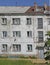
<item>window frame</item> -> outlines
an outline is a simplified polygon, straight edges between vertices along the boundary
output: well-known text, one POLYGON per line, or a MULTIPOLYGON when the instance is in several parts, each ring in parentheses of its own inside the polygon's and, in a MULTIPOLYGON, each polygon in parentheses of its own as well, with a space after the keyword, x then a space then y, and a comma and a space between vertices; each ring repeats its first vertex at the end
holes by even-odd
POLYGON ((48 25, 50 25, 50 18, 48 18, 48 25))
POLYGON ((26 18, 27 22, 26 24, 29 25, 33 24, 32 23, 32 22, 31 18, 26 18))
POLYGON ((15 25, 20 25, 21 23, 20 22, 20 18, 12 18, 12 24, 15 25))
POLYGON ((2 37, 5 38, 7 37, 7 31, 2 31, 2 37))
POLYGON ((39 31, 38 32, 38 41, 39 43, 44 41, 44 36, 42 35, 44 35, 43 32, 44 31, 39 31), (41 32, 40 36, 39 34, 41 32))
POLYGON ((21 50, 21 44, 13 44, 13 52, 20 52, 21 50))
POLYGON ((27 52, 32 52, 33 49, 32 44, 27 44, 27 52))
POLYGON ((38 29, 43 29, 43 18, 38 18, 38 29))
POLYGON ((27 37, 32 37, 32 31, 27 31, 27 37))
POLYGON ((7 25, 7 18, 2 18, 2 25, 7 25))
POLYGON ((8 45, 6 44, 2 44, 2 52, 7 52, 8 48, 8 45))
POLYGON ((13 37, 21 37, 21 31, 13 31, 13 37))

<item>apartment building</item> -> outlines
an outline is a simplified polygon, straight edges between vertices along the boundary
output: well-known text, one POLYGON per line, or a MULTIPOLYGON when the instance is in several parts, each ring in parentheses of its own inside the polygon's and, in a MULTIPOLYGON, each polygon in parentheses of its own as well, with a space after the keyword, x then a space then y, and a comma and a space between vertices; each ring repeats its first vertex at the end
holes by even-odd
POLYGON ((4 54, 8 54, 15 55, 13 54, 18 55, 23 55, 28 56, 32 55, 30 56, 34 55, 39 57, 40 58, 44 58, 44 53, 43 55, 44 51, 44 47, 45 41, 47 37, 44 35, 48 32, 46 31, 50 31, 50 6, 47 6, 46 2, 44 5, 45 6, 39 6, 35 3, 34 2, 34 6, 30 7, 31 6, 20 6, 22 7, 18 6, 3 6, 1 7, 0 5, 0 55, 4 54))

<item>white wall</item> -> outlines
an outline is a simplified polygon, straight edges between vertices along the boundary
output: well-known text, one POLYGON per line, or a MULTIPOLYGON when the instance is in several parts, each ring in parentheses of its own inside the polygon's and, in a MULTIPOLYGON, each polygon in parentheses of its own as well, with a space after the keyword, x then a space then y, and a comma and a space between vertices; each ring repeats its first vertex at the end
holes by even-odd
MULTIPOLYGON (((38 31, 43 31, 44 33, 44 42, 46 38, 45 35, 46 31, 47 33, 47 16, 0 16, 0 46, 3 44, 8 44, 8 48, 9 47, 13 44, 21 44, 21 49, 22 47, 21 52, 17 52, 15 53, 11 51, 8 51, 8 53, 15 54, 37 54, 37 52, 36 47, 37 43, 33 43, 37 40, 38 36, 38 31), (12 25, 12 18, 20 18, 21 19, 20 23, 21 21, 21 25, 12 25), (37 19, 39 18, 43 18, 43 29, 41 29, 41 30, 37 28, 38 23, 37 19), (13 31, 21 31, 21 37, 19 38, 20 37, 13 38, 12 30, 13 31), (2 17, 5 17, 9 20, 7 22, 9 23, 6 25, 1 25, 2 20, 1 19, 2 17), (32 44, 33 48, 32 52, 27 52, 27 44, 32 44), (27 17, 32 18, 32 25, 26 25, 26 21, 27 23, 26 19, 27 17), (7 38, 3 38, 2 35, 2 31, 8 31, 8 37, 7 38), (27 37, 27 31, 32 31, 32 37, 30 38, 27 37), (13 40, 16 39, 16 41, 13 40)), ((0 53, 1 51, 1 46, 0 48, 0 53)), ((49 28, 50 30, 50 27, 49 28)), ((43 44, 44 44, 44 43, 43 42, 43 44)))

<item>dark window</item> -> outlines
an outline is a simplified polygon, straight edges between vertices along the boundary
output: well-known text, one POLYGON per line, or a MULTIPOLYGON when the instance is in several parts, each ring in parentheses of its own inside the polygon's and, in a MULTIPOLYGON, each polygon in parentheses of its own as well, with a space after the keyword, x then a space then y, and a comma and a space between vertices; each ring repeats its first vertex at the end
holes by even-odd
POLYGON ((21 45, 19 44, 13 44, 13 50, 14 52, 18 52, 21 51, 21 45))
POLYGON ((31 18, 27 18, 27 25, 31 25, 32 23, 31 18))
POLYGON ((7 37, 7 31, 3 31, 3 37, 7 37))
POLYGON ((32 46, 33 45, 29 44, 27 46, 28 51, 32 52, 30 51, 32 51, 32 46))
POLYGON ((13 25, 20 25, 20 18, 14 18, 12 19, 13 21, 13 25))
POLYGON ((2 25, 7 25, 7 18, 2 18, 2 25))
POLYGON ((48 25, 50 25, 50 19, 48 19, 48 25))
POLYGON ((21 31, 13 31, 13 37, 21 37, 21 31))
POLYGON ((7 44, 2 44, 2 52, 7 52, 7 44))
POLYGON ((43 19, 42 18, 38 18, 38 29, 43 29, 43 19))
POLYGON ((38 42, 43 42, 43 31, 38 31, 38 42))
POLYGON ((27 37, 32 37, 32 31, 27 31, 27 37))

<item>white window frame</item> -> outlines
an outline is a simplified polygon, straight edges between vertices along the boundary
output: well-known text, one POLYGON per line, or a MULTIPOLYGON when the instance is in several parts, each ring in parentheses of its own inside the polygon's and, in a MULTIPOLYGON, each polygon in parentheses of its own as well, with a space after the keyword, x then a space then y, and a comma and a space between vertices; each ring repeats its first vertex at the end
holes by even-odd
POLYGON ((43 18, 38 18, 38 29, 43 29, 43 18))
POLYGON ((20 25, 20 21, 21 23, 20 18, 12 18, 12 22, 14 23, 11 24, 16 25, 20 25))
POLYGON ((7 52, 8 48, 7 44, 2 44, 2 52, 7 52))
POLYGON ((20 52, 21 50, 21 45, 19 44, 13 44, 13 52, 20 52))
POLYGON ((27 37, 32 37, 32 31, 27 31, 27 37))
POLYGON ((48 25, 50 25, 50 18, 48 18, 48 25))
POLYGON ((7 31, 2 31, 3 38, 7 37, 7 31))
POLYGON ((27 50, 28 52, 32 52, 32 44, 27 44, 27 50))
POLYGON ((21 37, 21 31, 13 31, 13 37, 21 37))
POLYGON ((38 31, 38 38, 38 42, 43 42, 44 41, 43 32, 44 31, 38 31), (43 34, 39 34, 41 32, 43 34))
POLYGON ((2 25, 7 25, 7 18, 2 18, 2 25))
POLYGON ((31 18, 26 18, 27 22, 26 24, 29 25, 33 24, 32 23, 31 18))

